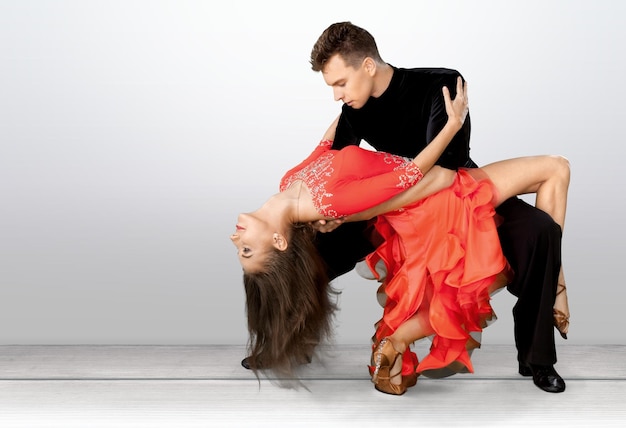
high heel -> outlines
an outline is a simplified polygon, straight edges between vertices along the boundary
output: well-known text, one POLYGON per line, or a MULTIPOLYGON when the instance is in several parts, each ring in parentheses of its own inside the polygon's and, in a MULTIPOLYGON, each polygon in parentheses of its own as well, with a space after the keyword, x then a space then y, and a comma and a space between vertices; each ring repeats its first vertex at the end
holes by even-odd
POLYGON ((391 371, 394 367, 397 360, 402 361, 402 353, 396 351, 391 342, 388 338, 383 338, 372 355, 372 381, 375 385, 376 389, 381 392, 394 395, 401 395, 405 393, 408 388, 414 386, 417 381, 417 373, 407 376, 402 376, 402 369, 392 374, 391 371), (402 378, 400 384, 391 383, 391 380, 398 377, 402 378))
MULTIPOLYGON (((553 323, 563 339, 567 339, 567 331, 569 327, 569 315, 558 309, 553 308, 553 323)), ((557 291, 556 296, 560 295, 561 293, 566 292, 566 288, 565 284, 558 283, 557 287, 557 291)))

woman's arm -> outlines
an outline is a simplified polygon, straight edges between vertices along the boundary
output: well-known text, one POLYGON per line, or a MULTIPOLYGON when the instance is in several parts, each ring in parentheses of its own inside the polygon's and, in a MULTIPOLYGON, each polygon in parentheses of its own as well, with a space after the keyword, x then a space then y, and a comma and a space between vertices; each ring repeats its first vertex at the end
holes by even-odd
POLYGON ((453 183, 456 172, 452 170, 438 166, 434 166, 426 176, 416 185, 412 186, 386 201, 366 210, 351 215, 338 218, 331 218, 323 219, 313 222, 312 225, 320 232, 324 233, 331 232, 344 223, 368 220, 380 215, 397 210, 416 202, 450 186, 453 183))
POLYGON ((459 76, 457 80, 456 98, 452 100, 447 86, 442 88, 448 119, 444 127, 438 134, 413 160, 413 161, 425 175, 434 165, 453 138, 462 127, 468 112, 467 83, 463 84, 463 79, 459 76))
MULTIPOLYGON (((456 172, 452 170, 438 166, 434 166, 423 178, 420 182, 388 200, 369 209, 343 218, 337 223, 335 227, 344 222, 351 222, 364 220, 368 220, 375 217, 401 208, 407 206, 450 186, 454 179, 456 172)), ((333 230, 328 227, 326 231, 333 230)))
POLYGON ((420 181, 402 192, 383 202, 371 208, 348 217, 346 221, 355 221, 372 218, 383 213, 397 210, 412 203, 416 202, 452 184, 455 172, 451 170, 433 166, 455 135, 462 127, 468 112, 467 86, 459 75, 457 79, 456 98, 452 100, 447 86, 442 88, 448 119, 445 126, 435 138, 413 159, 413 163, 417 165, 424 175, 420 181))

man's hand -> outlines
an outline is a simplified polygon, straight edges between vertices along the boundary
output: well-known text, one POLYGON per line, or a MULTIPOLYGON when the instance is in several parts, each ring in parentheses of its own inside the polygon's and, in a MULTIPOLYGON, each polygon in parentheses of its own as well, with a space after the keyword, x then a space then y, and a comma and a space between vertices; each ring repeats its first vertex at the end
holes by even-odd
POLYGON ((309 223, 313 226, 314 230, 315 229, 319 232, 324 233, 331 232, 337 228, 345 222, 346 217, 343 217, 335 219, 324 219, 309 223))

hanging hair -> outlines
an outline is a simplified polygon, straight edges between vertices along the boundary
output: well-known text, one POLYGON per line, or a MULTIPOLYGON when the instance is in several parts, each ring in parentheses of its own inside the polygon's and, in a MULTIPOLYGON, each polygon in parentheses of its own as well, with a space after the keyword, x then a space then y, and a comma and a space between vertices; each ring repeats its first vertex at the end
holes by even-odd
POLYGON ((326 267, 317 250, 314 242, 315 232, 310 225, 294 224, 290 232, 289 245, 285 251, 274 250, 262 272, 244 273, 244 283, 249 334, 248 359, 251 368, 258 377, 258 370, 270 371, 280 379, 296 379, 295 370, 298 366, 311 360, 317 346, 330 338, 332 331, 332 319, 337 305, 332 297, 338 294, 330 285, 326 272, 326 267))
POLYGON ((327 61, 336 54, 339 54, 348 65, 357 68, 367 56, 378 62, 383 62, 381 58, 374 38, 368 31, 349 22, 339 22, 331 25, 320 35, 313 48, 310 57, 310 63, 314 71, 322 71, 327 61))

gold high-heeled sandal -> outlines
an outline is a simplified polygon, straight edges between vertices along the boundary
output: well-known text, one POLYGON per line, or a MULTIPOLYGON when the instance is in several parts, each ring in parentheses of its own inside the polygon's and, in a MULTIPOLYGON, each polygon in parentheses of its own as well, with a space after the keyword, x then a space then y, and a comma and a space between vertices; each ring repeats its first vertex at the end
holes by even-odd
MULTIPOLYGON (((567 339, 567 332, 569 325, 569 316, 559 309, 553 308, 553 323, 563 339, 567 339)), ((560 284, 560 282, 557 286, 557 291, 556 296, 566 291, 566 287, 565 284, 560 284)))
POLYGON ((396 351, 391 342, 388 338, 383 338, 372 355, 372 368, 373 366, 372 380, 377 390, 384 393, 395 395, 401 395, 405 393, 408 388, 414 386, 417 382, 417 374, 406 376, 402 376, 402 369, 395 373, 390 374, 397 360, 402 358, 402 353, 396 351), (402 378, 400 384, 391 383, 391 379, 398 377, 399 376, 402 378))

